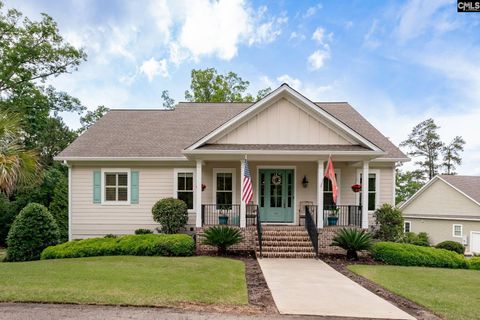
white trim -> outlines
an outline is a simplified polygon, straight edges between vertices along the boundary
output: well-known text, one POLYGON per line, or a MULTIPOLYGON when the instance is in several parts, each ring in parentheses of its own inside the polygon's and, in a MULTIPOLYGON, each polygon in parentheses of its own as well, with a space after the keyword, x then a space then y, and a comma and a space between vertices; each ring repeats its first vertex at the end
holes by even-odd
POLYGON ((472 201, 476 204, 480 206, 480 203, 475 200, 453 185, 448 182, 439 175, 437 175, 429 181, 413 195, 399 207, 399 209, 403 209, 404 208, 416 198, 420 195, 431 185, 435 182, 435 181, 440 180, 445 183, 452 188, 472 201))
POLYGON ((260 177, 259 173, 260 169, 288 169, 293 170, 293 207, 294 219, 292 223, 264 223, 266 224, 270 224, 293 225, 298 225, 297 212, 297 184, 296 177, 297 167, 289 165, 281 166, 283 165, 258 165, 256 168, 256 189, 255 198, 256 202, 260 207, 259 198, 260 191, 259 186, 259 177, 260 177))
POLYGON ((470 238, 468 240, 468 249, 470 253, 479 253, 480 251, 472 251, 472 242, 473 234, 480 234, 480 231, 471 231, 470 234, 470 238))
POLYGON ((463 238, 463 224, 452 224, 452 236, 455 237, 463 238), (456 227, 459 226, 460 228, 460 235, 456 235, 455 232, 455 227, 456 227))
POLYGON ((387 153, 383 151, 366 151, 362 152, 356 151, 332 151, 324 150, 320 151, 304 150, 204 150, 200 149, 196 150, 192 150, 186 149, 181 152, 188 155, 203 154, 226 154, 243 155, 247 154, 252 155, 338 155, 361 156, 381 156, 387 153))
POLYGON ((394 166, 392 169, 393 173, 392 184, 392 203, 395 208, 396 206, 396 170, 394 166))
POLYGON ((412 160, 409 158, 378 158, 370 160, 373 162, 408 162, 412 160))
POLYGON ((102 168, 101 171, 101 205, 111 206, 115 206, 120 205, 120 206, 129 205, 131 204, 131 198, 130 200, 131 190, 131 169, 129 168, 102 168), (106 201, 105 198, 105 174, 107 173, 127 173, 127 201, 106 201))
POLYGON ((243 111, 237 115, 190 146, 185 150, 193 150, 209 141, 218 137, 226 132, 231 127, 239 123, 243 120, 271 102, 274 102, 282 97, 289 96, 296 99, 301 102, 307 107, 317 114, 321 116, 334 125, 345 132, 353 138, 373 150, 378 151, 381 149, 364 137, 360 135, 342 122, 328 113, 324 110, 290 87, 285 84, 283 84, 265 97, 243 111))
POLYGON ((66 157, 58 156, 53 158, 54 160, 61 161, 191 161, 185 157, 128 157, 66 157))
POLYGON ((194 168, 174 168, 173 173, 174 182, 173 185, 173 192, 172 196, 177 199, 178 199, 178 173, 192 173, 193 175, 192 179, 193 197, 193 209, 188 209, 188 213, 195 213, 196 207, 196 184, 196 169, 194 168))
POLYGON ((323 216, 324 198, 323 186, 324 172, 325 161, 323 160, 318 160, 317 163, 317 184, 316 188, 317 188, 316 192, 317 202, 317 228, 323 228, 324 226, 323 216))
POLYGON ((478 218, 455 217, 449 216, 450 217, 434 216, 416 215, 408 214, 404 214, 405 219, 406 218, 413 219, 417 219, 436 220, 443 220, 458 221, 456 220, 463 221, 471 221, 480 222, 480 219, 478 218))
POLYGON ((71 191, 72 185, 72 168, 69 164, 65 162, 65 163, 68 167, 68 241, 72 241, 72 189, 71 191))
MULTIPOLYGON (((375 169, 369 168, 369 174, 373 174, 372 173, 376 175, 376 187, 375 194, 376 192, 375 203, 375 210, 368 210, 369 214, 375 211, 380 205, 380 173, 381 169, 375 169)), ((356 183, 360 184, 360 174, 364 171, 361 169, 357 169, 357 172, 356 183)), ((360 202, 360 192, 356 194, 356 198, 357 204, 358 206, 360 202)), ((362 192, 363 194, 363 189, 362 192)))
POLYGON ((412 225, 411 221, 405 220, 404 223, 403 229, 404 233, 407 232, 412 232, 412 225), (409 226, 409 231, 406 231, 406 224, 410 225, 409 226))
POLYGON ((213 171, 213 182, 212 203, 217 204, 216 202, 217 182, 217 174, 220 173, 231 173, 232 175, 232 204, 235 204, 237 200, 236 195, 236 169, 234 168, 213 168, 212 173, 213 171))

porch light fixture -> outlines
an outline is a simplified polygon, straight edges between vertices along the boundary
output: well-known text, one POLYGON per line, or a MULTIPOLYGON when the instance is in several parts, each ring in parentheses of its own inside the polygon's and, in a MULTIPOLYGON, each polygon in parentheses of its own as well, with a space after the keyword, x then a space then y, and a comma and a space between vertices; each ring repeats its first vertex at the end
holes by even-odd
POLYGON ((361 191, 362 187, 360 184, 355 184, 351 186, 353 192, 357 193, 361 191))
POLYGON ((302 184, 304 188, 308 188, 307 187, 309 183, 309 182, 306 176, 304 176, 302 180, 302 184))

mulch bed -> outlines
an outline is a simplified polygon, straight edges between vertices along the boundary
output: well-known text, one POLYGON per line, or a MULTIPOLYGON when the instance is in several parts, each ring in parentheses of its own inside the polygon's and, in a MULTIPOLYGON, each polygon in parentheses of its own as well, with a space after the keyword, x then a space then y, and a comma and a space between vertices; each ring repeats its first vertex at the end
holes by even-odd
POLYGON ((442 319, 424 307, 417 304, 407 299, 393 293, 370 280, 367 279, 352 272, 347 269, 348 266, 354 264, 378 265, 381 264, 372 259, 368 256, 362 256, 359 261, 347 261, 344 255, 321 255, 320 259, 325 262, 338 271, 352 280, 358 283, 370 291, 383 298, 389 301, 404 311, 415 317, 417 320, 440 320, 442 319))

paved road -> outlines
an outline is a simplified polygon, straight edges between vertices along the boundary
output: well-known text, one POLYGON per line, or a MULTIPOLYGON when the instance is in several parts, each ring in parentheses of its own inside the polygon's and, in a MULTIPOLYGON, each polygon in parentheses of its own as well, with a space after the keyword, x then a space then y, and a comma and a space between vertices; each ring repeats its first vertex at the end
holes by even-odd
MULTIPOLYGON (((192 319, 199 320, 264 320, 268 319, 277 320, 305 320, 321 319, 336 320, 340 318, 323 317, 272 315, 248 315, 217 313, 204 313, 192 311, 185 311, 172 309, 133 307, 99 306, 87 305, 51 304, 22 303, 0 303, 0 320, 80 320, 130 320, 134 319, 149 320, 188 320, 192 319)), ((343 320, 347 318, 341 318, 343 320)))
POLYGON ((258 259, 259 263, 278 310, 282 314, 295 314, 312 315, 374 318, 391 319, 416 319, 384 299, 376 295, 319 260, 309 259, 258 259))

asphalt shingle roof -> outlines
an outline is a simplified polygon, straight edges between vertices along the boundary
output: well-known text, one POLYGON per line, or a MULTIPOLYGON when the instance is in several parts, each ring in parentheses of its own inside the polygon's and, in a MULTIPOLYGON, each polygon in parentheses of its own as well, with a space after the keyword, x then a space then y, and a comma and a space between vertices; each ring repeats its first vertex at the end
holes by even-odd
POLYGON ((452 175, 441 175, 440 177, 470 197, 476 201, 480 203, 480 176, 474 176, 452 175))
MULTIPOLYGON (((182 151, 238 114, 253 104, 249 103, 181 103, 173 110, 145 110, 133 109, 129 110, 115 109, 109 112, 59 154, 58 157, 90 157, 94 158, 105 157, 183 157, 182 151)), ((407 158, 404 154, 354 109, 347 103, 320 103, 316 104, 387 153, 384 158, 407 158)))

